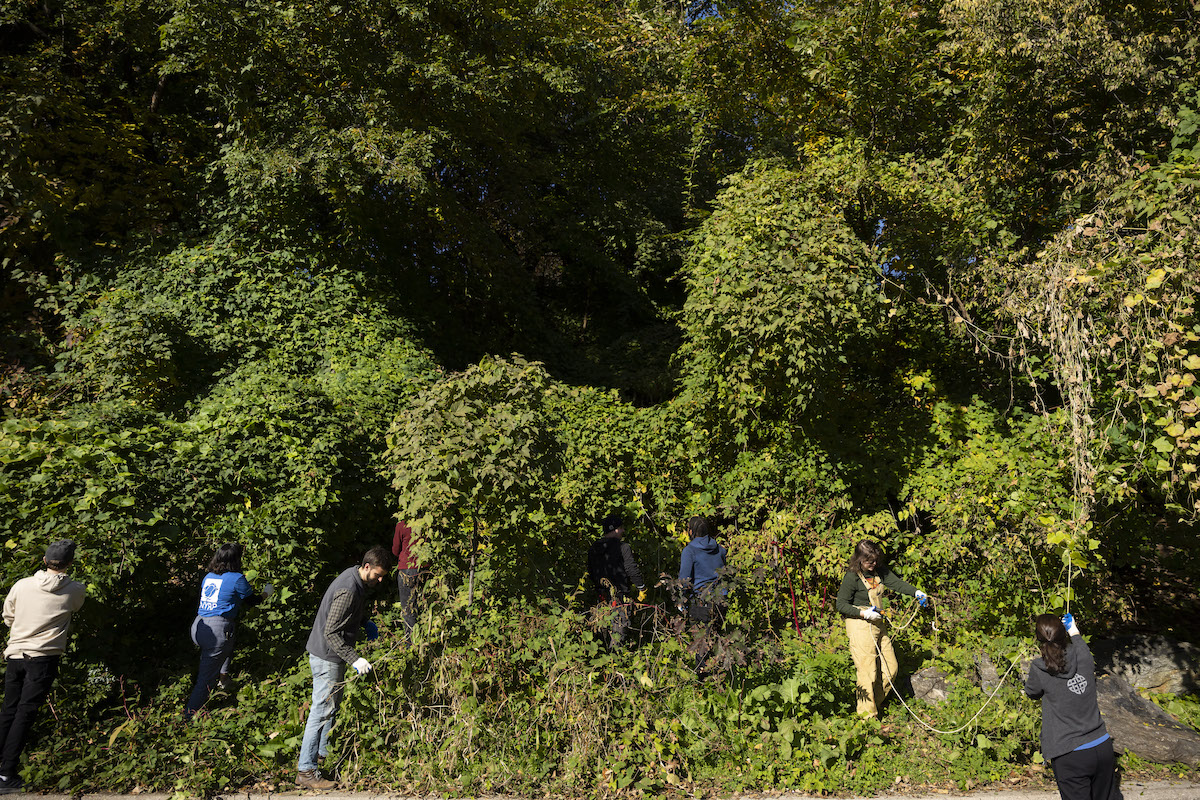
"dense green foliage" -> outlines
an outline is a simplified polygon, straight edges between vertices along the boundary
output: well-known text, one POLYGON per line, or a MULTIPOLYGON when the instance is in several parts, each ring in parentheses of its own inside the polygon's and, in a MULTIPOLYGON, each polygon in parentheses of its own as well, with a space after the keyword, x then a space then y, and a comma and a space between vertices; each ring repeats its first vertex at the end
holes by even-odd
MULTIPOLYGON (((958 681, 950 705, 925 710, 933 727, 958 728, 985 700, 968 678, 981 651, 1005 668, 1024 651, 1029 615, 1069 605, 1093 632, 1158 625, 1193 635, 1200 507, 1200 84, 1196 5, 1190 0, 1113 4, 1093 0, 810 3, 391 0, 361 7, 296 2, 0 0, 0 550, 0 589, 34 570, 48 541, 69 535, 81 544, 75 572, 89 590, 50 720, 60 738, 29 755, 33 784, 82 791, 152 787, 195 793, 290 779, 307 707, 304 636, 327 580, 408 519, 427 573, 415 647, 401 646, 388 594, 377 604, 386 635, 370 652, 381 668, 351 686, 336 739, 343 776, 359 785, 442 792, 794 789, 868 792, 916 783, 974 784, 1037 771, 1036 728, 1013 682, 962 732, 935 736, 914 723, 897 734, 849 717, 854 681, 832 598, 855 540, 882 540, 900 573, 937 597, 937 630, 921 616, 902 635, 902 667, 940 666, 958 681), (639 646, 610 655, 582 575, 598 518, 617 509, 631 522, 628 536, 648 576, 675 575, 688 515, 710 514, 730 548, 732 607, 706 681, 688 669, 699 643, 676 614, 673 581, 663 580, 640 617, 639 646), (186 632, 207 555, 229 539, 247 544, 249 578, 281 589, 240 627, 241 687, 187 728, 176 719, 195 663, 186 632)), ((1180 697, 1163 704, 1194 721, 1194 702, 1180 697)))

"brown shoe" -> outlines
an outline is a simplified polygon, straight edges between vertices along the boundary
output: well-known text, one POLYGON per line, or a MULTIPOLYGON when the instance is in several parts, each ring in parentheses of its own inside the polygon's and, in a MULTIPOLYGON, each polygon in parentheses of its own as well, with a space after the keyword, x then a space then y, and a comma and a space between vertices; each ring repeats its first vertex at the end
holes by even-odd
POLYGON ((309 771, 299 771, 296 780, 296 785, 302 788, 324 791, 336 788, 337 784, 336 782, 322 778, 320 771, 316 769, 309 771))

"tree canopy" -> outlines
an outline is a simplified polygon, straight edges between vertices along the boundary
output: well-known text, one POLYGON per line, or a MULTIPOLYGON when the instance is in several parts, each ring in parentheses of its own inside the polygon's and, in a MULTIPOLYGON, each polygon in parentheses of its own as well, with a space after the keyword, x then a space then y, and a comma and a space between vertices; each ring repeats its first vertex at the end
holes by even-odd
POLYGON ((254 571, 284 588, 255 625, 260 669, 295 653, 326 580, 407 519, 433 577, 426 589, 452 619, 512 602, 577 607, 586 549, 604 513, 623 511, 648 574, 673 573, 689 514, 714 517, 740 577, 729 621, 749 635, 778 635, 796 620, 793 578, 811 601, 836 584, 855 540, 880 539, 907 573, 944 590, 955 615, 997 636, 1023 632, 1030 610, 1081 603, 1113 629, 1155 616, 1155 595, 1122 592, 1127 581, 1190 586, 1200 575, 1193 528, 1200 514, 1200 197, 1200 39, 1192 0, 1113 4, 1097 0, 897 2, 388 1, 360 6, 304 2, 5 0, 0 5, 0 283, 0 540, 4 588, 34 567, 50 539, 76 538, 91 605, 76 641, 82 664, 158 686, 169 669, 140 664, 135 641, 177 650, 167 627, 185 628, 196 577, 214 545, 242 540, 254 571))

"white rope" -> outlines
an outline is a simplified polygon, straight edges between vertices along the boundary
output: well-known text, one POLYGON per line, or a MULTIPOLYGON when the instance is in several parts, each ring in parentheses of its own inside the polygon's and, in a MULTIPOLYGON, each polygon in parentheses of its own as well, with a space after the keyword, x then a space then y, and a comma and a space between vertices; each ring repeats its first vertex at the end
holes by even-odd
MULTIPOLYGON (((998 682, 995 688, 984 703, 967 722, 957 728, 947 730, 937 729, 926 722, 908 705, 895 687, 894 675, 889 677, 888 684, 891 691, 914 719, 927 729, 938 734, 955 734, 970 727, 991 702, 1002 687, 1010 674, 1020 663, 1019 659, 1012 662, 1008 669, 998 682)), ((879 657, 881 672, 885 666, 886 662, 879 644, 879 639, 873 638, 873 643, 879 657)), ((896 630, 903 630, 909 626, 919 611, 919 605, 910 620, 901 628, 896 630)), ((936 605, 935 607, 935 624, 936 622, 936 605)))
MULTIPOLYGON (((902 631, 910 627, 914 620, 915 620, 921 609, 920 604, 915 604, 913 613, 905 623, 901 627, 892 623, 891 628, 896 631, 902 631)), ((936 621, 937 615, 936 606, 932 609, 934 614, 934 628, 936 631, 936 621)))

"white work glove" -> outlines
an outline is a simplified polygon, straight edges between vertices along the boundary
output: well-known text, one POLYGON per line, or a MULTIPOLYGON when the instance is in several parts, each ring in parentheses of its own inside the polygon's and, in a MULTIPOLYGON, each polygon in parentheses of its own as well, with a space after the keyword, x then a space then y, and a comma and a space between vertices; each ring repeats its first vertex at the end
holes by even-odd
POLYGON ((364 658, 359 657, 352 665, 352 666, 360 676, 371 671, 372 665, 364 658))
POLYGON ((1063 623, 1069 636, 1081 635, 1079 629, 1072 614, 1068 613, 1061 618, 1063 623))
POLYGON ((274 594, 275 590, 273 584, 267 583, 262 586, 261 590, 261 594, 264 600, 270 598, 274 594))
POLYGON ((915 598, 918 602, 921 607, 927 607, 928 601, 928 595, 920 590, 916 590, 915 594, 915 598))
POLYGON ((881 613, 874 607, 869 607, 871 608, 863 609, 860 613, 862 618, 869 621, 872 621, 881 619, 881 613))

